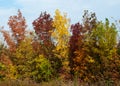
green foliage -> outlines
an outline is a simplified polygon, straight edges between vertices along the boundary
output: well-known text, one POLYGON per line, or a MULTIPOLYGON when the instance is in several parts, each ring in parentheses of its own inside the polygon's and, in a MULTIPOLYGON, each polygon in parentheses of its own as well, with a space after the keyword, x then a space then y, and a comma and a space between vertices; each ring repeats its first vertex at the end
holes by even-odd
POLYGON ((0 80, 3 80, 5 77, 4 70, 5 72, 6 68, 4 64, 0 63, 0 80))
POLYGON ((1 62, 0 64, 0 70, 4 70, 5 68, 5 67, 1 62))
POLYGON ((51 77, 52 79, 52 73, 53 71, 50 63, 48 59, 46 59, 43 55, 39 55, 39 56, 32 60, 32 65, 34 65, 32 68, 31 75, 35 81, 39 82, 42 81, 49 81, 50 79, 51 77))
POLYGON ((104 77, 104 78, 108 76, 105 74, 112 71, 110 70, 108 65, 110 65, 109 62, 109 60, 115 58, 112 56, 116 54, 116 43, 117 33, 115 25, 113 24, 110 25, 108 19, 106 19, 105 23, 99 22, 98 23, 96 28, 93 28, 93 29, 90 34, 88 34, 85 44, 85 49, 87 53, 85 54, 89 54, 87 56, 94 60, 94 63, 92 64, 87 64, 88 68, 87 72, 89 72, 88 75, 90 72, 89 79, 90 77, 95 79, 93 80, 96 80, 98 75, 100 77, 104 77))
POLYGON ((86 40, 86 44, 89 49, 88 48, 88 52, 89 52, 93 53, 93 57, 95 55, 99 55, 100 57, 107 58, 112 58, 113 53, 114 53, 116 52, 115 47, 116 47, 116 43, 117 33, 116 28, 114 24, 110 25, 109 26, 109 22, 110 21, 106 20, 105 24, 101 22, 98 23, 96 28, 92 30, 91 34, 88 35, 86 40))
MULTIPOLYGON (((102 49, 100 50, 104 52, 103 53, 98 51, 96 50, 98 49, 92 50, 97 53, 97 52, 101 54, 101 55, 106 54, 110 55, 109 54, 113 51, 110 51, 114 48, 115 48, 116 43, 116 39, 117 33, 115 25, 113 23, 110 27, 109 22, 110 21, 106 20, 105 24, 101 22, 99 23, 98 24, 96 29, 94 29, 92 33, 89 37, 91 38, 91 42, 94 42, 92 44, 96 43, 95 44, 98 48, 99 46, 98 50, 102 49)), ((95 48, 94 46, 93 48, 95 48)))

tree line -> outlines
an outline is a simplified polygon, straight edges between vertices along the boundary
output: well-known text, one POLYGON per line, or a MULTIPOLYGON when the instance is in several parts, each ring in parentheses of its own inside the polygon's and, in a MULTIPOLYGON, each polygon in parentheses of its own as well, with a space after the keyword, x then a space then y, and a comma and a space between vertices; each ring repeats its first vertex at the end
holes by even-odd
POLYGON ((3 35, 6 44, 1 42, 0 47, 0 80, 13 79, 18 79, 23 80, 27 78, 36 82, 47 81, 57 78, 66 79, 72 79, 76 76, 82 81, 93 81, 93 82, 105 79, 106 80, 118 80, 120 77, 120 43, 118 37, 118 29, 116 24, 110 22, 106 17, 105 21, 101 21, 97 20, 96 14, 85 10, 81 21, 74 24, 70 24, 70 19, 66 17, 68 16, 65 14, 63 14, 57 9, 53 18, 52 18, 50 14, 46 12, 42 12, 39 17, 32 22, 33 28, 31 31, 27 30, 27 26, 25 16, 24 18, 20 10, 18 10, 18 14, 9 17, 8 23, 10 31, 6 31, 3 27, 0 31, 3 35))

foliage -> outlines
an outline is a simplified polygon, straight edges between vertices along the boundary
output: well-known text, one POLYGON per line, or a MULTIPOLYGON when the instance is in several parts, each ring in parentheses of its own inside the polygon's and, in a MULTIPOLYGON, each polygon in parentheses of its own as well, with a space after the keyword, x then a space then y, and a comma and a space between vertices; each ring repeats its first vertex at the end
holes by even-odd
POLYGON ((69 59, 70 57, 69 62, 70 60, 71 74, 72 74, 76 76, 76 74, 82 79, 84 80, 85 79, 86 81, 87 77, 88 73, 85 71, 89 68, 87 68, 87 64, 91 63, 92 65, 94 61, 94 60, 87 55, 88 53, 86 51, 86 45, 85 47, 86 39, 87 39, 86 35, 88 35, 92 33, 92 29, 96 27, 96 18, 95 13, 90 13, 89 15, 88 11, 85 11, 83 17, 83 24, 80 24, 79 22, 75 24, 72 24, 70 30, 71 28, 72 36, 70 38, 69 44, 70 46, 69 50, 70 54, 69 59), (87 75, 85 75, 86 73, 87 75))
POLYGON ((52 52, 54 46, 51 39, 51 33, 52 35, 51 31, 53 30, 52 24, 53 20, 50 15, 51 14, 47 14, 46 12, 42 13, 41 13, 39 17, 35 20, 33 22, 33 27, 37 36, 39 41, 39 45, 42 45, 42 47, 41 47, 43 51, 44 55, 45 55, 49 58, 51 58, 52 52))
POLYGON ((63 16, 58 9, 57 11, 56 9, 55 14, 53 22, 53 27, 55 28, 52 34, 53 40, 54 40, 56 45, 55 46, 56 48, 54 50, 56 56, 61 59, 63 67, 63 69, 61 70, 68 72, 69 70, 69 68, 68 63, 69 65, 68 58, 68 46, 69 38, 70 34, 68 30, 69 28, 70 23, 69 25, 69 19, 67 19, 65 13, 63 16))
POLYGON ((10 17, 8 21, 8 24, 11 30, 11 34, 4 30, 0 30, 3 34, 4 38, 7 43, 9 47, 10 51, 15 51, 16 48, 20 41, 24 40, 25 36, 25 31, 26 27, 27 27, 25 18, 23 17, 21 12, 22 11, 18 10, 18 15, 16 16, 17 15, 11 16, 10 17))
POLYGON ((45 12, 43 13, 41 13, 39 17, 35 20, 34 19, 33 25, 35 32, 39 38, 41 43, 47 46, 50 46, 51 44, 51 30, 53 29, 52 24, 53 20, 50 16, 50 14, 48 14, 45 12))
POLYGON ((70 47, 69 50, 70 54, 69 61, 70 61, 71 73, 74 74, 74 71, 80 70, 78 69, 77 69, 80 62, 81 63, 83 64, 83 62, 79 61, 83 59, 84 55, 84 51, 82 51, 83 41, 84 37, 83 28, 82 24, 81 26, 80 23, 76 23, 75 25, 71 25, 71 29, 72 35, 70 38, 69 45, 70 43, 70 47), (79 50, 80 52, 79 51, 80 57, 76 57, 78 56, 76 55, 78 52, 79 50), (78 65, 76 65, 77 63, 78 65))
POLYGON ((53 33, 52 32, 52 37, 53 37, 56 43, 56 52, 60 53, 60 56, 58 57, 63 58, 67 58, 67 49, 68 51, 67 47, 68 48, 67 44, 68 44, 69 37, 70 35, 68 30, 69 28, 69 19, 67 19, 65 13, 64 16, 62 16, 59 10, 56 10, 55 13, 53 24, 53 26, 55 29, 53 33))
POLYGON ((15 51, 16 47, 15 44, 12 39, 8 31, 2 30, 0 32, 3 33, 4 39, 7 43, 8 47, 9 45, 9 50, 11 51, 15 51))
POLYGON ((27 27, 25 18, 23 17, 21 12, 22 11, 18 10, 18 15, 16 16, 17 15, 11 16, 10 17, 8 21, 8 24, 11 29, 12 33, 12 35, 16 43, 18 43, 23 40, 24 40, 25 35, 25 31, 26 27, 27 27))
POLYGON ((56 76, 54 77, 58 76, 58 72, 60 67, 61 67, 61 63, 59 59, 59 58, 54 55, 53 50, 55 49, 55 45, 54 44, 51 36, 54 28, 53 27, 52 22, 53 24, 53 18, 51 18, 50 14, 49 14, 45 12, 43 13, 41 13, 39 17, 35 20, 33 22, 33 27, 37 36, 33 43, 34 49, 36 50, 36 54, 38 58, 40 54, 44 54, 45 58, 47 58, 50 62, 51 65, 54 72, 52 76, 56 76))
MULTIPOLYGON (((116 40, 117 34, 115 25, 113 24, 110 25, 108 19, 106 19, 105 23, 99 22, 98 23, 95 29, 93 29, 91 33, 88 35, 85 43, 86 51, 87 52, 89 57, 94 60, 94 63, 92 65, 88 64, 87 63, 88 69, 87 73, 88 72, 90 72, 90 74, 89 79, 90 77, 93 78, 95 81, 99 75, 99 77, 104 77, 104 78, 108 77, 107 73, 113 72, 109 69, 111 67, 107 65, 111 65, 109 64, 109 60, 115 58, 112 56, 116 54, 116 40)), ((113 75, 109 76, 111 75, 108 76, 110 77, 113 75)))
POLYGON ((49 81, 50 78, 52 78, 52 68, 50 63, 48 59, 47 59, 42 55, 40 55, 33 60, 32 61, 32 65, 34 65, 32 68, 31 75, 35 81, 39 82, 42 81, 49 81))
POLYGON ((11 67, 12 63, 7 55, 7 51, 6 47, 2 44, 0 44, 0 75, 1 79, 0 77, 1 80, 5 80, 6 78, 10 78, 11 79, 15 78, 13 75, 13 71, 12 73, 10 69, 13 67, 11 67))
POLYGON ((48 81, 49 79, 50 78, 51 78, 53 73, 52 73, 53 71, 50 63, 49 60, 42 55, 36 55, 32 45, 32 40, 30 39, 32 39, 30 35, 30 38, 25 38, 24 41, 21 42, 16 50, 16 53, 15 51, 14 55, 18 61, 16 61, 17 77, 19 79, 23 79, 28 78, 36 81, 37 82, 44 81, 48 81))
POLYGON ((30 63, 34 56, 34 52, 33 48, 31 44, 31 40, 32 42, 31 38, 25 38, 19 45, 17 48, 15 53, 14 54, 14 58, 15 56, 14 61, 18 63, 15 63, 16 68, 18 73, 18 78, 23 78, 30 77, 31 67, 31 63, 30 63))
POLYGON ((32 29, 31 31, 26 29, 27 28, 26 21, 22 14, 20 10, 18 10, 18 15, 14 15, 9 17, 8 24, 10 28, 10 31, 4 30, 4 28, 1 28, 0 31, 2 33, 5 40, 4 44, 0 44, 0 80, 13 80, 11 79, 18 80, 23 80, 27 79, 36 82, 48 81, 53 80, 56 78, 60 79, 62 78, 71 80, 75 79, 74 85, 76 85, 75 82, 79 82, 85 81, 89 82, 104 81, 108 84, 116 81, 120 79, 120 43, 118 39, 118 34, 117 26, 113 23, 112 23, 106 18, 105 22, 99 21, 98 21, 96 16, 95 13, 90 13, 86 10, 84 13, 82 21, 71 25, 69 19, 68 19, 66 14, 61 14, 61 13, 58 9, 55 11, 55 15, 53 19, 49 13, 45 12, 41 13, 39 17, 32 22, 34 31, 32 29))
POLYGON ((3 80, 5 76, 4 72, 5 70, 5 64, 4 66, 1 62, 0 65, 0 80, 3 80))

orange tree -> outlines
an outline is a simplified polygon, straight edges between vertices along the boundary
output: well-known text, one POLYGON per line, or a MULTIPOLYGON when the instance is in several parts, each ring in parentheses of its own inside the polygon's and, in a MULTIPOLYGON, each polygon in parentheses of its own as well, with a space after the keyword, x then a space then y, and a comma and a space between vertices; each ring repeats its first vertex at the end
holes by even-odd
POLYGON ((72 24, 71 27, 72 36, 70 37, 69 46, 70 44, 69 51, 69 56, 70 54, 69 58, 70 64, 69 63, 71 70, 71 74, 76 75, 76 73, 79 78, 80 76, 80 79, 85 80, 89 79, 88 78, 87 75, 88 75, 87 71, 88 69, 87 65, 88 63, 93 64, 94 60, 88 56, 88 53, 87 53, 85 44, 87 37, 86 35, 88 35, 92 33, 92 28, 93 30, 96 26, 96 18, 95 13, 90 13, 89 15, 88 11, 85 11, 83 17, 83 23, 79 24, 81 23, 72 24))

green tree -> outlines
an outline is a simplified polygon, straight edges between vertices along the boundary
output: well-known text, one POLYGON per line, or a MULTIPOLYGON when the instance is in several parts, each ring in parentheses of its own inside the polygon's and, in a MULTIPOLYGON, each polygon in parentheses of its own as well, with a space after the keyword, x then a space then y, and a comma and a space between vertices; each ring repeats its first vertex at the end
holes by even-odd
POLYGON ((110 26, 109 21, 107 18, 104 24, 103 22, 98 22, 96 28, 93 29, 90 34, 87 34, 87 38, 85 43, 86 53, 88 57, 93 59, 94 60, 94 64, 87 64, 88 68, 88 72, 91 74, 88 76, 99 76, 100 78, 102 77, 106 78, 104 77, 109 77, 106 73, 111 71, 110 67, 109 66, 110 64, 109 63, 110 61, 108 60, 113 59, 113 55, 115 55, 116 51, 116 45, 117 31, 115 26, 116 25, 112 24, 110 26))

